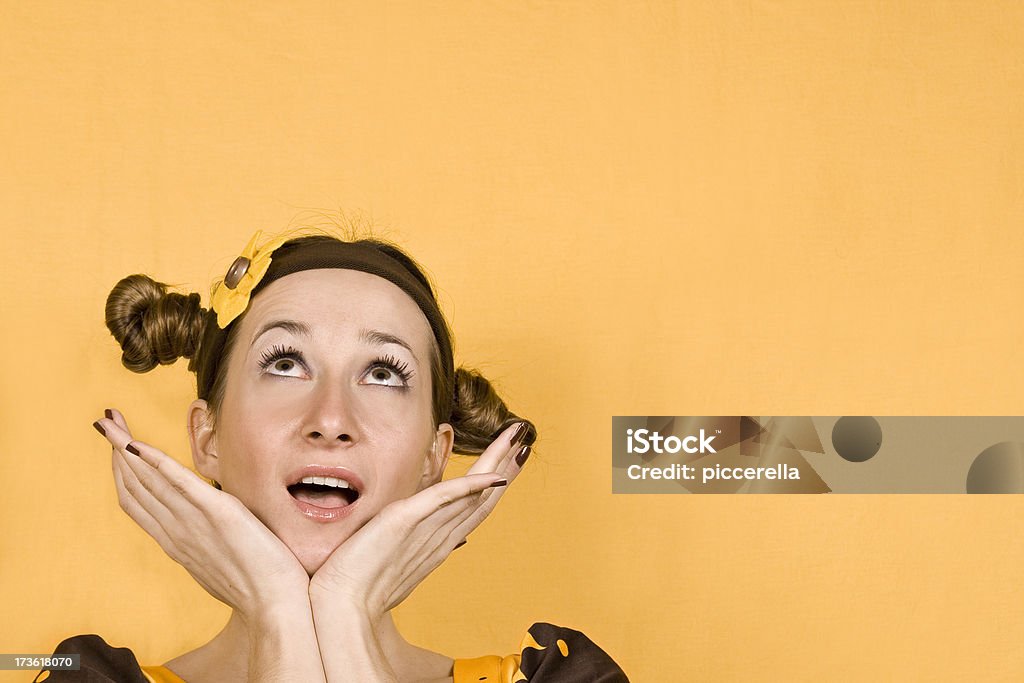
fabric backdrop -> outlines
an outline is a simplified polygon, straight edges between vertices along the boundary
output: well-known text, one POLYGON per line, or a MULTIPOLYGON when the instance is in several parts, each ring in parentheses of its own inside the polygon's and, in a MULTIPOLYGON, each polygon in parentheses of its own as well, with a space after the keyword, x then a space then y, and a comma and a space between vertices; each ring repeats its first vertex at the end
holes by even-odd
POLYGON ((122 409, 139 435, 189 464, 184 415, 195 388, 183 362, 139 377, 124 370, 102 319, 105 296, 118 278, 139 271, 205 296, 256 228, 275 231, 296 223, 353 224, 400 243, 429 269, 455 332, 456 359, 492 376, 513 408, 536 422, 541 437, 526 470, 492 516, 397 612, 398 625, 413 642, 459 657, 515 652, 530 622, 548 621, 585 631, 638 680, 1007 680, 1024 674, 1020 496, 613 496, 610 491, 611 415, 1012 415, 1021 412, 1024 152, 1024 6, 1013 2, 406 2, 345 4, 330 2, 5 2, 0 30, 1 357, 0 652, 43 653, 71 633, 96 632, 155 664, 202 644, 217 632, 228 614, 117 507, 107 446, 90 425, 108 405, 122 409))

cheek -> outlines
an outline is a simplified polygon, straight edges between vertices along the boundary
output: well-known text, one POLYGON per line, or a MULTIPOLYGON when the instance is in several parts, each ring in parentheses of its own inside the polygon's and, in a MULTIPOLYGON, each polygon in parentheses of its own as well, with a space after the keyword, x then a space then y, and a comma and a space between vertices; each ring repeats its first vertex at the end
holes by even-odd
POLYGON ((398 459, 408 466, 410 453, 415 452, 418 457, 425 452, 423 441, 429 433, 432 440, 432 409, 429 396, 425 396, 421 387, 403 391, 385 387, 357 386, 350 392, 346 409, 353 426, 373 448, 400 455, 398 459))
POLYGON ((280 426, 270 419, 271 415, 258 404, 251 402, 240 402, 234 404, 225 414, 225 419, 218 431, 217 444, 222 486, 245 501, 255 490, 258 483, 274 474, 273 463, 274 444, 280 440, 280 426))
POLYGON ((374 443, 378 456, 377 481, 389 482, 387 486, 389 502, 410 496, 419 490, 425 464, 432 445, 434 433, 429 390, 425 391, 422 386, 406 392, 401 392, 378 388, 364 388, 359 400, 360 423, 364 430, 364 436, 374 443))
POLYGON ((377 442, 377 447, 373 456, 376 462, 375 471, 375 479, 383 484, 382 489, 388 502, 408 497, 416 493, 420 487, 433 440, 433 431, 426 426, 416 426, 407 423, 396 429, 387 430, 377 442))

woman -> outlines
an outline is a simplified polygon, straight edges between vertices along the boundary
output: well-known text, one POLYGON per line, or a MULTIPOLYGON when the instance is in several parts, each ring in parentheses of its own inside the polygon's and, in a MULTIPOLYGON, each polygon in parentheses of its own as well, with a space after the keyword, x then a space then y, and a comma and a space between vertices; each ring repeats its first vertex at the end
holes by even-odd
POLYGON ((82 653, 81 672, 50 671, 48 680, 204 681, 625 681, 620 668, 581 632, 536 622, 523 639, 520 655, 458 660, 411 645, 397 631, 390 612, 483 521, 524 466, 537 433, 532 424, 514 415, 480 374, 454 366, 450 334, 427 277, 401 249, 375 240, 347 242, 326 235, 280 236, 261 245, 258 232, 213 291, 210 310, 200 309, 199 294, 179 295, 141 274, 124 278, 107 299, 106 324, 123 349, 123 365, 139 373, 186 356, 197 376, 198 396, 187 412, 194 467, 213 487, 166 455, 133 436, 122 414, 111 409, 94 425, 113 445, 113 467, 120 506, 210 593, 233 609, 228 624, 210 643, 159 666, 140 667, 128 648, 112 648, 95 634, 62 641, 56 653, 82 653), (440 481, 451 452, 480 455, 466 476, 440 481))

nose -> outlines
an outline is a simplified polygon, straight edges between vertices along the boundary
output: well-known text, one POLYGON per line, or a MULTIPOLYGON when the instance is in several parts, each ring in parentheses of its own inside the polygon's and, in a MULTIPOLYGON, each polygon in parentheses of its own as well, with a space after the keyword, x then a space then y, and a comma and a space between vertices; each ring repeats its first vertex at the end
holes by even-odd
POLYGON ((303 436, 311 442, 323 444, 355 442, 357 436, 356 423, 350 388, 322 381, 309 396, 309 403, 306 410, 303 428, 303 436))

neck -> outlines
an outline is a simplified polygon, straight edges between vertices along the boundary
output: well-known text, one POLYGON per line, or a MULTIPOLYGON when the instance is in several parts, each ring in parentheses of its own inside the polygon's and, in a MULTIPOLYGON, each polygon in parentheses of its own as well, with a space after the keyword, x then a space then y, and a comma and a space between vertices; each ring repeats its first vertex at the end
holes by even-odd
MULTIPOLYGON (((233 610, 231 616, 223 629, 207 644, 167 662, 166 666, 186 681, 200 683, 207 680, 228 681, 245 681, 248 677, 249 632, 243 618, 233 610)), ((388 611, 380 621, 376 634, 385 655, 401 681, 426 681, 451 680, 453 662, 451 658, 411 644, 399 633, 392 616, 388 611)), ((321 648, 330 645, 326 643, 319 643, 321 648)))

